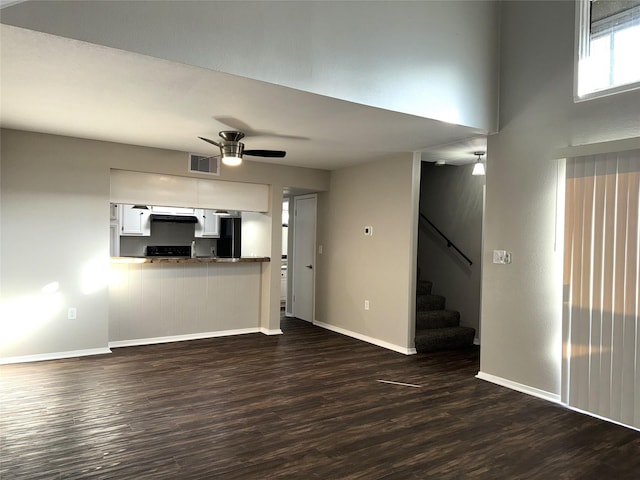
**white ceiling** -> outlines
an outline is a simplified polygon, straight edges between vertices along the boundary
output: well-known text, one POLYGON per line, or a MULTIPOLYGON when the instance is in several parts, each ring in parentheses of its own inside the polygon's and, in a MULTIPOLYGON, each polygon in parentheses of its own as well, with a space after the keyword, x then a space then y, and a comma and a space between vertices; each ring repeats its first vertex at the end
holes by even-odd
POLYGON ((421 151, 425 160, 458 164, 476 161, 472 151, 486 149, 486 139, 478 130, 391 111, 370 107, 213 71, 6 25, 1 25, 0 123, 3 127, 214 155, 216 148, 196 138, 200 136, 216 139, 219 130, 241 129, 248 135, 244 142, 247 149, 276 149, 288 151, 285 159, 262 159, 253 156, 246 159, 314 168, 333 169, 386 157, 391 153, 421 151))

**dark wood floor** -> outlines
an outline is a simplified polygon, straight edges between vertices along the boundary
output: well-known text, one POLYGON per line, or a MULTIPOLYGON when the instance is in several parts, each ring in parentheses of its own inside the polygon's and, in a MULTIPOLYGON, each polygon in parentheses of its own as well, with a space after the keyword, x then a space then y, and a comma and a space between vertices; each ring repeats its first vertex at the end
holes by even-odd
POLYGON ((140 347, 118 348, 109 355, 1 367, 0 479, 269 479, 276 478, 305 479, 640 479, 640 434, 474 378, 478 368, 478 351, 404 356, 294 320, 285 321, 282 336, 250 335, 140 347), (377 380, 418 384, 419 388, 382 383, 377 380))

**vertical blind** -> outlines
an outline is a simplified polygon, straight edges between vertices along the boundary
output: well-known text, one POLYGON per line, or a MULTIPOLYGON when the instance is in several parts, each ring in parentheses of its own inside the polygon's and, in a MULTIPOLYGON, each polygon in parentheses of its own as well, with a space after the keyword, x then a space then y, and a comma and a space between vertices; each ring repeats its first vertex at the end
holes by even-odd
POLYGON ((565 399, 570 406, 640 429, 640 327, 639 323, 640 253, 639 205, 640 199, 640 150, 568 159, 566 171, 564 277, 565 301, 563 318, 565 335, 565 371, 568 377, 565 382, 565 399))

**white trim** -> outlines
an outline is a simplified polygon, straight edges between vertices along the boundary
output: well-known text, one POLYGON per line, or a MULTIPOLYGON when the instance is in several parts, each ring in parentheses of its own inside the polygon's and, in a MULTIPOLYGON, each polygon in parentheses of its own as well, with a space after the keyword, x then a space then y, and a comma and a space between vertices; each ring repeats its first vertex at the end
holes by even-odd
POLYGON ((555 403, 561 403, 560 395, 549 392, 503 378, 482 372, 478 372, 476 378, 509 388, 513 390, 546 400, 555 403))
POLYGON ((586 415, 611 423, 624 427, 635 430, 640 432, 640 428, 635 426, 623 423, 619 421, 614 420, 610 418, 599 415, 592 412, 587 411, 579 409, 575 407, 566 404, 562 404, 568 409, 576 412, 582 414, 586 415))
POLYGON ((283 331, 280 329, 269 329, 262 327, 260 328, 260 332, 266 335, 279 335, 283 334, 283 331))
POLYGON ((166 343, 202 339, 238 335, 254 333, 260 333, 260 328, 253 328, 237 329, 189 334, 171 336, 147 338, 127 340, 113 341, 109 342, 109 348, 115 348, 133 346, 137 346, 166 343))
POLYGON ((587 1, 576 0, 575 13, 574 38, 574 52, 573 59, 574 63, 573 67, 573 96, 574 102, 577 102, 580 98, 578 94, 579 84, 579 74, 580 60, 587 55, 589 40, 587 31, 583 29, 583 25, 588 25, 590 21, 590 14, 587 1))
POLYGON ((601 154, 614 153, 640 149, 640 137, 633 137, 629 138, 571 146, 568 146, 556 149, 554 153, 554 158, 559 159, 595 155, 601 154))
POLYGON ((640 432, 640 428, 635 426, 623 423, 622 422, 571 406, 561 400, 560 395, 555 394, 515 382, 483 372, 479 372, 476 376, 476 378, 483 380, 533 396, 561 405, 569 410, 595 418, 640 432))
POLYGON ((410 229, 409 233, 410 237, 409 247, 407 251, 407 258, 408 264, 412 266, 409 270, 408 286, 407 307, 408 315, 406 321, 406 341, 408 345, 414 342, 416 331, 416 298, 418 277, 417 273, 418 267, 418 245, 420 214, 420 192, 422 165, 421 152, 413 152, 411 175, 411 205, 408 213, 410 216, 408 220, 410 229))
POLYGON ((88 349, 72 351, 56 352, 44 354, 29 355, 23 356, 8 357, 0 359, 0 365, 5 364, 23 363, 41 361, 56 360, 79 357, 106 354, 112 353, 109 348, 97 348, 93 349, 88 349))
POLYGON ((417 353, 415 348, 408 348, 397 345, 371 337, 336 326, 317 321, 314 321, 313 324, 320 327, 369 343, 400 353, 407 355, 412 355, 417 353))
POLYGON ((574 103, 577 103, 613 95, 621 93, 630 92, 640 89, 640 82, 631 82, 633 83, 622 84, 586 93, 580 96, 574 97, 574 103))

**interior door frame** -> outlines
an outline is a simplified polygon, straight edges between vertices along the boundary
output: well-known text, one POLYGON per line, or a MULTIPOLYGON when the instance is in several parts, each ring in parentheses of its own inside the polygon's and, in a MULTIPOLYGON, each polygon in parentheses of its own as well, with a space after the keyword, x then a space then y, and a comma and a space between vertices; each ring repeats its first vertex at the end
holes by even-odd
POLYGON ((295 273, 297 260, 295 256, 297 240, 298 242, 296 215, 297 215, 297 202, 301 200, 313 199, 315 203, 312 222, 313 226, 313 242, 312 240, 313 263, 311 293, 311 318, 310 323, 314 324, 315 318, 315 307, 316 301, 315 296, 316 274, 316 270, 317 224, 317 194, 313 193, 291 197, 293 202, 289 204, 289 216, 290 220, 289 225, 293 225, 292 240, 291 251, 288 252, 288 273, 291 277, 290 281, 291 291, 291 315, 295 316, 295 299, 297 280, 295 273), (293 217, 293 222, 290 221, 293 217))

